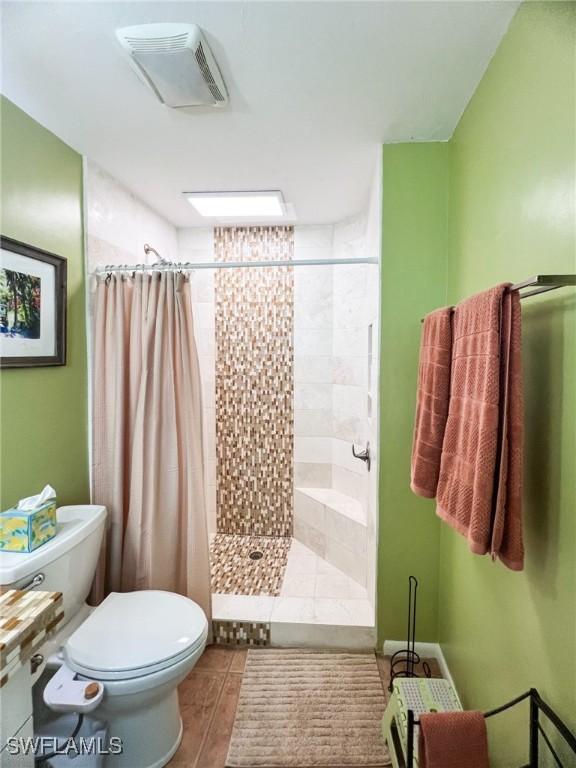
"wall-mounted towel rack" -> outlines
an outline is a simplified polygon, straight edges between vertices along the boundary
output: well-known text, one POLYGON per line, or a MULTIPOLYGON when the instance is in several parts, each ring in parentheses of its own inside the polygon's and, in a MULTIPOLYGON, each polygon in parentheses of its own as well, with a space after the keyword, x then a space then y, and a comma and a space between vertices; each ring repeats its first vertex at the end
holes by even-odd
MULTIPOLYGON (((576 274, 566 274, 562 275, 537 275, 515 284, 511 285, 509 291, 518 291, 521 299, 560 288, 574 286, 576 286, 576 274)), ((423 317, 420 322, 423 322, 423 317)))
POLYGON ((538 275, 511 286, 510 290, 515 291, 520 291, 520 298, 524 298, 564 287, 576 286, 576 274, 566 274, 564 275, 538 275), (533 290, 523 290, 528 288, 533 288, 533 290))

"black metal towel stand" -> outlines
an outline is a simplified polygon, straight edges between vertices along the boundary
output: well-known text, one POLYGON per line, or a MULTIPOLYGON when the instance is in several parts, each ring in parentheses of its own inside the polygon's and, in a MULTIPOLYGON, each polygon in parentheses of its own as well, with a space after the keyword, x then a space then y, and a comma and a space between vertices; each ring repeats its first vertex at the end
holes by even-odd
MULTIPOLYGON (((391 656, 391 669, 390 676, 389 691, 392 692, 394 681, 397 677, 407 678, 422 677, 415 672, 415 668, 421 661, 419 654, 415 650, 415 644, 417 609, 417 603, 418 581, 415 576, 410 576, 408 590, 408 617, 407 640, 407 647, 398 651, 391 656)), ((427 662, 423 662, 422 667, 425 677, 431 678, 431 671, 427 662)))
MULTIPOLYGON (((520 768, 538 768, 541 746, 545 747, 558 768, 573 768, 576 764, 576 759, 567 764, 563 762, 549 735, 543 727, 541 714, 549 726, 553 727, 576 758, 576 737, 553 709, 543 701, 536 688, 533 688, 509 702, 483 714, 487 719, 506 711, 528 699, 530 703, 529 742, 529 763, 520 768)), ((407 646, 391 656, 391 677, 389 689, 392 693, 394 680, 400 677, 407 678, 422 677, 415 672, 415 668, 421 661, 420 656, 415 650, 418 581, 415 576, 410 576, 408 594, 408 617, 407 646)), ((407 741, 406 768, 414 768, 415 740, 415 728, 419 723, 412 709, 407 711, 407 741)), ((431 671, 427 663, 423 662, 422 667, 425 677, 431 677, 431 671)))
MULTIPOLYGON (((543 701, 536 689, 533 688, 509 702, 483 714, 486 719, 493 717, 529 699, 530 703, 529 726, 529 762, 520 768, 538 768, 541 752, 540 747, 545 745, 557 768, 572 768, 576 763, 573 759, 568 763, 564 763, 558 752, 558 748, 552 744, 552 739, 543 726, 541 716, 543 715, 548 723, 564 741, 572 756, 576 757, 576 737, 553 709, 543 701)), ((408 710, 407 733, 407 751, 406 768, 414 768, 415 738, 415 727, 420 723, 415 718, 413 710, 408 710)))

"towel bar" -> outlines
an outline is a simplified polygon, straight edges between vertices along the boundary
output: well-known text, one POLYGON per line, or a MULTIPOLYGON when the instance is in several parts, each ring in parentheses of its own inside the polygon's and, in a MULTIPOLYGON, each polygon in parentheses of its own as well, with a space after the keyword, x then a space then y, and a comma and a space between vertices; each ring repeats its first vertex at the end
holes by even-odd
POLYGON ((566 274, 564 275, 538 275, 511 286, 510 290, 514 290, 521 291, 525 288, 535 288, 520 294, 520 298, 526 298, 530 296, 564 287, 576 286, 576 274, 566 274))
MULTIPOLYGON (((576 274, 566 274, 562 275, 537 275, 510 286, 510 291, 519 291, 521 299, 560 288, 574 286, 576 286, 576 274), (533 290, 523 291, 527 288, 533 288, 533 290)), ((421 322, 424 322, 422 317, 421 322)))

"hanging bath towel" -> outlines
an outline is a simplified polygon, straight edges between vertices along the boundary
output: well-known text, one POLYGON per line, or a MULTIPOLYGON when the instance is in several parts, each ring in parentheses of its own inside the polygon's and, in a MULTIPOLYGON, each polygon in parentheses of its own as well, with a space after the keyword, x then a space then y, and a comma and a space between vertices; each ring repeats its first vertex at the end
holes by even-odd
POLYGON ((451 321, 452 308, 446 307, 428 314, 424 319, 422 329, 418 376, 416 411, 411 466, 411 488, 414 493, 425 498, 435 498, 437 489, 443 441, 448 411, 450 388, 450 373, 452 338, 451 321))
POLYGON ((523 394, 521 360, 521 315, 519 293, 509 291, 506 283, 462 301, 455 309, 453 320, 452 368, 450 404, 444 439, 437 495, 437 515, 467 538, 471 550, 477 554, 491 553, 493 558, 499 557, 505 565, 514 570, 522 570, 524 557, 521 502, 523 451, 523 394))
POLYGON ((489 768, 488 746, 485 719, 481 712, 445 712, 420 715, 419 749, 419 768, 489 768))

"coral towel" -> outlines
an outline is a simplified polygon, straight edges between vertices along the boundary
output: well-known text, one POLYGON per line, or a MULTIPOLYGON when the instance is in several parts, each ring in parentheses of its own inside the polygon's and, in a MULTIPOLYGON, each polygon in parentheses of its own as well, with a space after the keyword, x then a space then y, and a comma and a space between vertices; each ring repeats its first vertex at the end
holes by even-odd
POLYGON ((439 475, 443 440, 447 417, 450 391, 450 370, 452 339, 451 320, 452 308, 446 307, 428 314, 423 321, 419 362, 416 413, 412 453, 410 487, 415 494, 428 498, 435 498, 439 475))
POLYGON ((485 719, 481 712, 458 712, 425 713, 420 716, 419 751, 419 768, 489 768, 488 746, 485 719))
POLYGON ((445 431, 437 493, 437 515, 467 538, 471 550, 479 555, 489 553, 513 570, 522 570, 524 558, 521 503, 523 448, 523 395, 521 361, 521 313, 518 293, 507 291, 508 285, 503 284, 461 302, 454 311, 450 406, 445 431))

